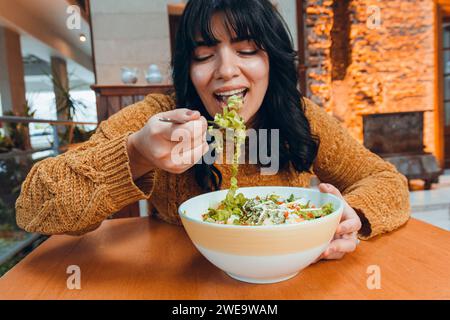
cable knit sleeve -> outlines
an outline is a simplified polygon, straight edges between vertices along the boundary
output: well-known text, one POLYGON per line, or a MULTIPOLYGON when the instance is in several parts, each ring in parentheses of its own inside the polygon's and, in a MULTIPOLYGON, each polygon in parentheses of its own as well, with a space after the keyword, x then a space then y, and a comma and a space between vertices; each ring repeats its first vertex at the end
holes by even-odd
POLYGON ((17 224, 26 231, 47 234, 80 234, 97 228, 102 221, 125 206, 141 199, 148 199, 152 192, 156 179, 155 171, 151 171, 136 181, 132 179, 126 145, 128 135, 140 129, 152 115, 170 109, 170 104, 167 97, 160 95, 150 95, 144 100, 133 105, 127 107, 101 123, 92 138, 75 149, 55 157, 45 159, 34 165, 22 185, 21 192, 16 202, 16 214, 17 224))
POLYGON ((409 219, 410 213, 409 195, 407 179, 397 171, 395 167, 367 149, 352 137, 340 124, 336 119, 329 115, 321 108, 305 98, 306 103, 305 112, 311 126, 312 133, 318 136, 320 140, 318 155, 313 166, 314 172, 322 182, 331 183, 339 189, 348 203, 359 215, 363 225, 359 235, 363 240, 374 236, 394 230, 403 224, 409 219))

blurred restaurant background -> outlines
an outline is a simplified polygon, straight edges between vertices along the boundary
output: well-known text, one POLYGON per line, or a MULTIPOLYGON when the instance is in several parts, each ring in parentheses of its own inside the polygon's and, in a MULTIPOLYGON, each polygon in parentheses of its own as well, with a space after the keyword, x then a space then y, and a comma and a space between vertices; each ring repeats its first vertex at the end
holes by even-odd
MULTIPOLYGON (((185 3, 180 0, 0 0, 0 276, 47 238, 22 231, 16 226, 14 205, 24 179, 34 163, 76 147, 88 139, 99 123, 124 107, 142 99, 149 93, 167 93, 172 89, 170 62, 177 28, 185 3)), ((291 32, 299 60, 298 71, 302 93, 336 117, 351 134, 368 148, 396 166, 410 181, 412 216, 450 231, 450 0, 273 0, 275 5, 286 21, 291 32)), ((128 206, 111 218, 118 218, 148 215, 145 201, 128 206)))

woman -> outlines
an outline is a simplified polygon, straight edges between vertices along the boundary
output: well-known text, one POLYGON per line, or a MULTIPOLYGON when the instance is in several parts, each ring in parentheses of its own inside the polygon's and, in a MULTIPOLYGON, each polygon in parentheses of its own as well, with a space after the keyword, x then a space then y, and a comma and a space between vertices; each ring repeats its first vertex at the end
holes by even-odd
POLYGON ((206 138, 207 120, 222 112, 223 102, 232 94, 240 95, 245 101, 240 113, 250 128, 280 129, 279 153, 280 169, 276 175, 260 175, 259 164, 239 165, 239 186, 269 185, 308 186, 313 172, 322 182, 319 189, 345 199, 345 210, 333 240, 320 258, 338 259, 355 249, 359 238, 365 239, 393 230, 406 222, 409 217, 409 206, 407 181, 393 166, 371 153, 357 142, 331 117, 319 107, 301 96, 297 88, 298 81, 292 40, 284 22, 268 0, 191 0, 187 5, 178 31, 176 48, 173 60, 173 75, 176 97, 161 95, 149 95, 142 101, 126 108, 100 124, 94 136, 79 148, 54 158, 45 159, 33 167, 22 187, 22 191, 16 205, 18 224, 27 231, 54 234, 60 233, 79 234, 95 229, 106 218, 123 207, 140 199, 149 199, 152 213, 170 223, 180 223, 177 213, 177 206, 188 198, 211 190, 229 187, 231 168, 229 164, 209 164, 199 161, 209 148, 206 138), (182 154, 182 158, 192 160, 185 163, 174 161, 171 153, 179 142, 173 138, 174 130, 182 129, 191 133, 191 147, 182 154), (174 124, 158 121, 162 117, 169 117, 186 123, 174 124))

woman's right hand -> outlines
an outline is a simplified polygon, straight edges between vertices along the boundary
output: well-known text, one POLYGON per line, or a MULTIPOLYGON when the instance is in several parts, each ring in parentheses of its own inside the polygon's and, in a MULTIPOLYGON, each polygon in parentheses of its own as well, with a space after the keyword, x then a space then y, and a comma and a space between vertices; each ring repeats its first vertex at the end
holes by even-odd
POLYGON ((201 158, 209 149, 206 139, 207 123, 206 119, 197 111, 182 108, 156 114, 149 119, 143 128, 128 137, 127 148, 130 164, 133 181, 156 167, 169 172, 179 174, 184 172, 190 168, 201 159, 201 158), (163 122, 158 119, 162 117, 166 117, 187 123, 177 124, 163 122))

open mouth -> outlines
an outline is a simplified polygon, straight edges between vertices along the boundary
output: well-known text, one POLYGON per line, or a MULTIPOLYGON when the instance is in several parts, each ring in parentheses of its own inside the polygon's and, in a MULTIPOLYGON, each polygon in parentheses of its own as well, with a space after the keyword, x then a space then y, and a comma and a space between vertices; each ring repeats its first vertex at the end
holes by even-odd
POLYGON ((238 89, 225 92, 217 93, 215 93, 213 94, 215 98, 219 103, 222 107, 227 104, 228 99, 232 96, 237 96, 243 99, 244 99, 246 95, 249 90, 248 88, 241 88, 243 89, 238 89))

